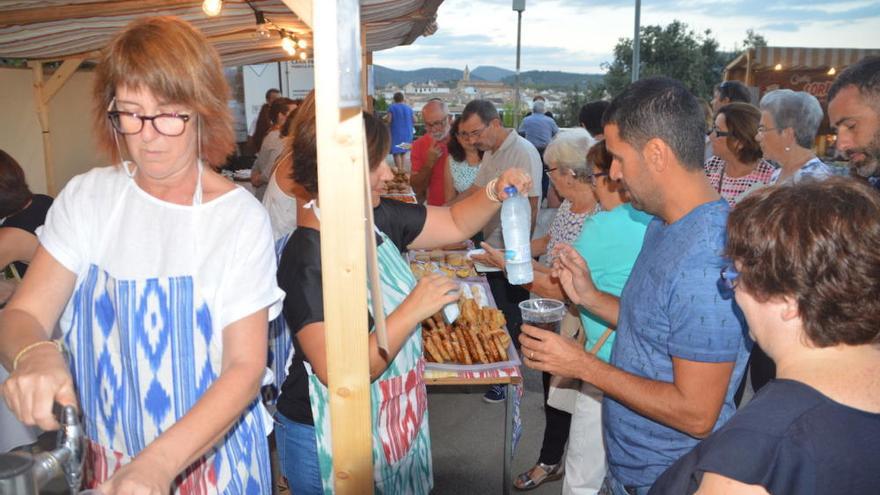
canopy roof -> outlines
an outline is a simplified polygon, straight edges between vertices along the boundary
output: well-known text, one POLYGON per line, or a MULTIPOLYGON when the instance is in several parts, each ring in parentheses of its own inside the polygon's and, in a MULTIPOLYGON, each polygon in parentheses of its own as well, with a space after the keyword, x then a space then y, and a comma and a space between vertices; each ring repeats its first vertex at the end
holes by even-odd
MULTIPOLYGON (((83 57, 87 59, 96 59, 97 52, 108 43, 109 39, 135 18, 145 15, 174 15, 189 21, 201 30, 218 50, 224 65, 232 66, 288 60, 292 58, 280 47, 280 36, 260 40, 254 36, 256 25, 254 12, 245 0, 225 0, 220 16, 209 17, 201 11, 202 1, 158 0, 125 0, 117 1, 83 0, 7 0, 0 3, 0 57, 49 61, 83 57)), ((436 29, 436 11, 443 0, 360 0, 361 20, 366 29, 366 49, 372 52, 411 43, 420 36, 433 34, 436 29)), ((311 0, 250 0, 250 4, 262 12, 271 23, 311 43, 311 0)))
POLYGON ((744 69, 749 65, 754 70, 773 69, 779 63, 784 70, 802 70, 807 69, 826 70, 832 68, 839 70, 858 61, 867 55, 880 55, 880 49, 815 48, 789 47, 760 47, 746 50, 727 65, 726 70, 744 69))

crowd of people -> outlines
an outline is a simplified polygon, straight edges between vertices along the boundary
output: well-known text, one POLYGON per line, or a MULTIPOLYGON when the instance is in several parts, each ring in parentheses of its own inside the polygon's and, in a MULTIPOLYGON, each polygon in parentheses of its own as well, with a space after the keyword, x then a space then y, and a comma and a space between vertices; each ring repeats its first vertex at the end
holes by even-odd
MULTIPOLYGON (((442 100, 431 100, 422 110, 427 133, 407 146, 413 120, 401 94, 388 121, 363 112, 378 263, 389 349, 380 353, 375 335, 369 337, 373 477, 377 493, 429 493, 434 485, 420 326, 423 320, 458 298, 455 282, 437 273, 416 280, 402 254, 411 249, 435 248, 473 238, 483 243, 485 263, 505 267, 499 213, 510 187, 530 199, 533 229, 541 208, 544 179, 562 199, 547 236, 533 240, 534 282, 523 286, 509 284, 502 270, 488 275, 488 283, 526 365, 542 372, 545 408, 544 440, 535 465, 513 481, 521 491, 564 477, 563 494, 730 493, 872 493, 880 489, 880 460, 875 453, 880 424, 880 331, 872 319, 880 293, 880 59, 868 57, 842 71, 828 93, 828 115, 849 170, 825 165, 812 150, 824 111, 813 95, 781 89, 766 93, 754 107, 747 87, 735 82, 720 83, 711 102, 701 102, 679 81, 657 76, 635 82, 612 100, 585 104, 578 129, 558 130, 537 100, 520 133, 505 127, 491 101, 472 100, 455 119, 442 100), (522 323, 517 304, 532 294, 566 301, 569 313, 559 334, 522 323), (416 205, 382 198, 388 180, 410 152, 416 205), (755 397, 738 408, 748 368, 755 397), (574 391, 570 401, 551 399, 564 386, 574 391)), ((116 36, 96 66, 93 107, 97 142, 114 163, 73 178, 55 200, 31 193, 15 159, 0 152, 0 253, 23 277, 0 315, 0 363, 11 373, 0 389, 8 408, 25 424, 54 429, 53 402, 80 408, 87 440, 84 486, 109 494, 273 493, 267 435, 274 430, 281 470, 294 494, 331 493, 333 485, 323 299, 315 94, 298 103, 277 95, 267 106, 252 183, 266 188, 261 201, 216 172, 235 146, 218 55, 199 31, 176 17, 144 17, 116 36), (271 323, 287 330, 293 352, 276 357, 277 412, 271 418, 258 391, 271 379, 266 372, 271 323)), ((504 389, 490 389, 484 399, 502 401, 504 389)))

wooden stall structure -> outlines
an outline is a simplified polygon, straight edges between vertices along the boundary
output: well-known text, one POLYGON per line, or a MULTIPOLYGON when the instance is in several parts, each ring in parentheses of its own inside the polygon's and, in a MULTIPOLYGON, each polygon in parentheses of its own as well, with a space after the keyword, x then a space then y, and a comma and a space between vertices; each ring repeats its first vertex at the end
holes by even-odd
MULTIPOLYGON (((756 104, 765 93, 778 89, 788 89, 808 92, 818 99, 827 115, 827 94, 837 74, 848 66, 869 55, 880 55, 880 49, 809 48, 793 47, 761 47, 747 49, 727 65, 724 71, 724 80, 737 80, 752 88, 756 104)), ((820 156, 825 154, 826 146, 833 144, 834 136, 826 116, 819 130, 816 145, 820 156)))

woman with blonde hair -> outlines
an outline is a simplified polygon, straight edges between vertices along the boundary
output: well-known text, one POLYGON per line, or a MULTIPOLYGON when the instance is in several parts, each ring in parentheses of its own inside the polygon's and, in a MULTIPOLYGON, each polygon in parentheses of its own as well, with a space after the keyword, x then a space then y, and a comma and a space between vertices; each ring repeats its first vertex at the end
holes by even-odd
POLYGON ((84 484, 108 494, 270 493, 271 483, 266 437, 272 425, 257 397, 266 366, 267 322, 279 313, 282 296, 274 277, 276 264, 268 218, 254 197, 213 171, 233 149, 232 119, 226 105, 229 92, 218 57, 200 31, 176 17, 138 18, 110 42, 96 67, 94 93, 97 140, 117 165, 93 169, 70 180, 51 208, 27 277, 0 317, 0 362, 12 372, 0 389, 11 410, 25 423, 51 429, 59 427, 52 415, 52 403, 80 406, 87 441, 84 484), (47 340, 57 321, 63 337, 59 342, 47 340))

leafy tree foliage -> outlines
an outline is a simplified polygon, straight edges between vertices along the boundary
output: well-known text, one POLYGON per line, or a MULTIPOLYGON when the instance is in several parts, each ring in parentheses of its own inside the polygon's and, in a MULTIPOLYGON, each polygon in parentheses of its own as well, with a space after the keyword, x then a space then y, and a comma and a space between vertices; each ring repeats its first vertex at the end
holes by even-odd
MULTIPOLYGON (((656 25, 642 26, 640 33, 640 77, 663 75, 682 81, 695 94, 704 98, 711 98, 713 86, 720 81, 724 66, 731 58, 730 54, 719 52, 719 45, 709 29, 701 33, 696 33, 681 21, 674 21, 665 27, 656 25)), ((619 94, 631 82, 632 66, 633 39, 621 38, 614 49, 614 61, 606 66, 605 86, 611 97, 619 94)), ((762 40, 761 35, 755 35, 762 40)))

